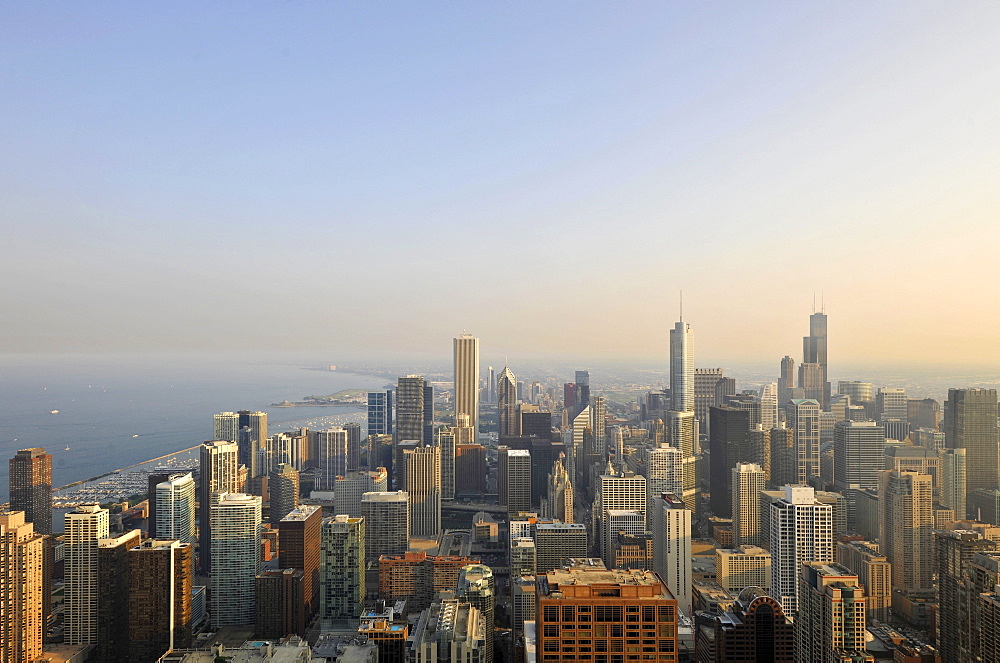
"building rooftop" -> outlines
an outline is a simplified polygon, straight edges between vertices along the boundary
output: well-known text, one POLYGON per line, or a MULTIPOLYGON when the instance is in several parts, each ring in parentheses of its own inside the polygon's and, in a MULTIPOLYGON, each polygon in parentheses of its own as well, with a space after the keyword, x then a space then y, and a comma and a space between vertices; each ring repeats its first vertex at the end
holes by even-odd
POLYGON ((363 494, 362 501, 373 502, 406 502, 409 497, 407 492, 400 490, 401 491, 381 492, 367 492, 363 494))
POLYGON ((673 597, 656 574, 650 571, 642 570, 605 569, 602 565, 591 568, 566 568, 549 571, 543 577, 543 588, 541 594, 547 596, 558 592, 561 586, 585 586, 606 585, 660 587, 663 594, 671 598, 673 597))
POLYGON ((301 521, 305 520, 317 512, 321 510, 322 507, 318 505, 299 505, 282 518, 280 522, 286 522, 301 521))

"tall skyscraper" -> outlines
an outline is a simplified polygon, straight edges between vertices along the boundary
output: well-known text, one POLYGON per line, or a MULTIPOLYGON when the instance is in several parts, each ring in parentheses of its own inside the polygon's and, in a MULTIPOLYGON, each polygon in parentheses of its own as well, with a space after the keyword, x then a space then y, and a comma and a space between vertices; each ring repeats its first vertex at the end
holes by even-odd
POLYGON ((585 370, 577 370, 575 373, 575 384, 576 410, 578 411, 591 404, 590 383, 589 371, 585 370))
POLYGON ((319 608, 320 598, 320 582, 322 519, 322 508, 316 505, 301 505, 284 516, 277 524, 279 537, 280 567, 285 569, 292 568, 301 570, 303 574, 301 598, 304 608, 304 618, 307 623, 319 608))
POLYGON ((98 622, 96 657, 98 661, 111 661, 128 660, 129 632, 129 596, 131 584, 130 561, 128 551, 142 542, 142 531, 135 529, 116 537, 98 540, 97 559, 98 575, 97 580, 98 594, 97 598, 98 622))
POLYGON ((846 496, 848 508, 848 524, 853 530, 856 506, 855 491, 877 489, 879 472, 883 470, 885 461, 885 435, 884 428, 873 421, 856 421, 844 420, 836 423, 834 427, 834 482, 838 491, 846 496))
MULTIPOLYGON (((443 427, 437 431, 437 445, 440 450, 442 474, 441 494, 442 500, 453 500, 455 496, 456 479, 455 474, 456 446, 456 435, 453 429, 443 427)), ((463 420, 468 420, 468 415, 460 414, 463 420)))
POLYGON ((479 339, 469 334, 464 333, 453 340, 454 368, 454 392, 455 414, 467 414, 474 430, 479 431, 479 390, 480 386, 479 369, 479 339))
POLYGON ((342 515, 330 518, 324 518, 322 524, 322 558, 320 575, 321 615, 323 619, 356 619, 360 617, 366 594, 365 561, 365 518, 354 518, 342 515))
POLYGON ((519 449, 510 449, 502 444, 498 450, 498 489, 500 506, 506 506, 508 513, 514 513, 531 510, 531 458, 529 450, 519 449))
POLYGON ((471 564, 462 568, 457 583, 456 595, 461 601, 469 603, 481 613, 485 627, 485 654, 480 663, 491 663, 494 659, 494 632, 495 618, 496 586, 492 570, 488 566, 480 564, 471 564))
POLYGON ((45 617, 43 613, 44 559, 45 535, 34 531, 33 523, 25 522, 25 512, 15 510, 0 514, 0 607, 0 661, 15 663, 29 663, 41 659, 45 626, 45 617))
POLYGON ((98 594, 98 541, 109 537, 109 512, 96 504, 86 504, 65 515, 64 557, 65 595, 64 604, 65 643, 71 645, 86 645, 96 643, 98 626, 97 598, 98 594))
POLYGON ((411 532, 409 498, 407 491, 396 491, 394 492, 376 492, 366 493, 362 498, 362 514, 366 523, 366 556, 368 561, 377 561, 380 555, 404 555, 408 549, 411 532))
POLYGON ((235 412, 223 412, 214 415, 213 435, 213 439, 216 440, 238 443, 239 439, 240 425, 240 415, 235 412))
POLYGON ((731 501, 734 546, 747 545, 759 546, 764 543, 760 527, 760 519, 759 496, 761 491, 766 489, 765 473, 758 464, 737 463, 731 471, 731 484, 732 488, 731 501))
POLYGON ((396 421, 395 428, 396 444, 407 440, 422 441, 424 433, 425 411, 425 382, 423 377, 412 375, 398 378, 396 394, 396 421))
POLYGON ((998 438, 997 415, 997 391, 993 389, 949 389, 944 418, 945 446, 951 449, 962 448, 966 450, 967 467, 973 469, 967 473, 967 495, 979 489, 996 489, 1000 483, 1000 442, 998 438))
POLYGON ((190 647, 192 642, 191 631, 192 610, 191 599, 193 580, 193 544, 174 540, 153 540, 149 539, 128 550, 129 593, 128 598, 128 661, 154 661, 170 650, 190 647))
POLYGON ((270 502, 269 519, 272 524, 277 524, 289 513, 297 507, 299 498, 299 474, 294 467, 286 463, 281 463, 268 477, 268 492, 270 496, 270 502))
POLYGON ((360 464, 362 448, 362 441, 364 438, 360 424, 355 422, 347 422, 341 426, 347 433, 347 471, 354 471, 360 469, 360 464))
MULTIPOLYGON (((268 468, 260 467, 260 455, 268 436, 268 416, 266 412, 241 410, 238 413, 239 437, 237 441, 239 447, 238 464, 247 467, 249 477, 254 478, 267 474, 268 468)), ((215 438, 225 441, 231 441, 226 438, 215 438)))
POLYGON ((941 505, 954 510, 957 519, 962 519, 967 513, 967 451, 963 448, 945 448, 940 451, 940 467, 941 505))
POLYGON ((797 483, 805 483, 811 476, 819 476, 820 472, 819 462, 820 434, 820 424, 819 420, 820 408, 819 402, 814 399, 793 399, 786 405, 787 427, 793 432, 795 453, 797 460, 797 483))
POLYGON ((891 565, 887 557, 879 551, 879 545, 869 541, 839 541, 837 545, 836 552, 837 562, 858 576, 858 580, 863 587, 867 598, 867 611, 869 618, 885 622, 889 621, 892 602, 892 580, 891 565))
POLYGON ((784 614, 780 604, 758 587, 747 587, 734 602, 729 611, 723 611, 719 614, 704 612, 698 615, 699 628, 697 628, 696 651, 701 652, 716 652, 716 657, 707 660, 714 661, 732 661, 725 652, 737 652, 735 660, 757 663, 794 663, 794 626, 784 614))
POLYGON ((653 535, 653 569, 663 580, 676 600, 681 611, 690 616, 692 615, 692 520, 692 512, 677 495, 667 494, 654 498, 651 527, 653 535))
POLYGON ((587 527, 581 523, 570 523, 549 522, 535 524, 534 535, 536 550, 536 567, 539 574, 562 567, 566 559, 587 557, 589 546, 587 527))
POLYGON ((611 530, 612 526, 609 515, 609 511, 620 511, 639 512, 645 520, 647 505, 646 481, 644 477, 627 471, 621 474, 601 474, 600 479, 600 488, 599 497, 601 512, 601 547, 603 559, 613 559, 613 539, 616 532, 611 530))
POLYGON ((780 369, 780 373, 777 384, 779 405, 786 403, 792 398, 792 389, 796 387, 795 376, 795 362, 792 357, 787 355, 781 359, 780 369))
POLYGON ((874 386, 871 382, 851 381, 838 381, 838 394, 850 396, 851 405, 856 405, 866 402, 873 402, 874 386))
POLYGON ((348 472, 345 476, 337 477, 334 487, 334 502, 337 513, 358 517, 362 516, 361 503, 363 493, 374 492, 384 492, 388 490, 387 471, 381 467, 373 471, 363 470, 348 472))
POLYGON ((839 564, 813 562, 802 565, 799 581, 799 610, 795 623, 796 661, 809 661, 813 663, 841 663, 845 661, 867 662, 875 660, 866 650, 866 601, 863 590, 856 575, 839 564))
POLYGON ((930 475, 904 471, 884 470, 879 475, 879 529, 882 548, 892 565, 894 587, 909 592, 920 592, 933 590, 933 534, 934 524, 932 483, 930 475))
POLYGON ((261 569, 261 548, 260 543, 262 514, 261 497, 238 493, 215 493, 215 498, 210 507, 212 524, 211 541, 213 564, 210 580, 211 612, 213 624, 218 627, 250 625, 255 621, 255 579, 261 569))
POLYGON ((500 436, 520 435, 520 425, 517 406, 517 381, 509 366, 505 365, 497 383, 498 424, 500 436))
POLYGON ((767 431, 779 424, 779 417, 778 413, 779 405, 778 388, 777 383, 773 383, 764 384, 760 389, 759 393, 760 411, 760 424, 762 429, 767 431))
POLYGON ((833 551, 833 507, 817 501, 813 487, 787 484, 784 488, 784 497, 773 501, 761 501, 769 507, 769 550, 772 556, 772 571, 770 592, 781 604, 786 614, 795 614, 798 610, 799 570, 802 564, 809 562, 832 563, 834 558, 833 551))
POLYGON ((494 366, 489 366, 488 369, 487 388, 488 396, 488 402, 491 404, 495 404, 497 399, 497 390, 496 388, 497 384, 494 366))
POLYGON ((597 396, 590 399, 591 428, 593 433, 593 447, 594 453, 605 458, 607 457, 606 416, 606 402, 604 396, 597 396))
POLYGON ((680 412, 694 412, 695 408, 694 397, 695 388, 694 383, 695 378, 693 334, 689 325, 680 320, 670 332, 670 381, 671 409, 680 412))
POLYGON ((23 511, 26 522, 32 523, 34 532, 41 534, 52 534, 52 456, 39 447, 19 450, 9 462, 9 487, 10 507, 11 511, 23 511))
POLYGON ((178 473, 169 476, 167 480, 156 485, 154 494, 150 499, 156 503, 156 530, 158 539, 177 540, 183 543, 195 543, 195 515, 196 485, 191 473, 178 473))
POLYGON ((830 388, 828 376, 827 352, 828 346, 828 332, 827 317, 824 311, 814 312, 810 315, 809 328, 809 336, 803 337, 803 363, 814 363, 819 365, 819 370, 823 387, 823 395, 821 399, 817 399, 822 403, 824 410, 829 408, 830 394, 830 388))
POLYGON ((199 565, 203 573, 209 573, 211 569, 211 547, 212 543, 211 528, 211 508, 219 493, 233 493, 239 489, 238 454, 238 445, 230 442, 216 440, 204 442, 200 450, 200 473, 198 491, 199 511, 199 565))
POLYGON ((367 435, 393 435, 393 391, 387 390, 385 391, 372 391, 367 394, 367 435))
POLYGON ((733 487, 730 482, 733 468, 737 463, 750 461, 749 436, 751 425, 751 413, 746 410, 728 406, 710 408, 710 431, 709 444, 710 448, 709 467, 710 503, 712 511, 716 516, 726 518, 732 517, 732 501, 733 487))
POLYGON ((314 460, 318 469, 317 488, 321 490, 332 490, 336 477, 345 475, 348 470, 349 442, 347 429, 340 427, 332 427, 326 430, 314 432, 317 456, 314 460))
POLYGON ((569 475, 564 466, 561 456, 553 465, 552 471, 548 476, 546 497, 542 502, 542 517, 556 519, 566 523, 571 523, 575 521, 574 508, 574 495, 572 482, 569 475))
POLYGON ((406 486, 409 496, 411 535, 420 538, 435 538, 440 534, 441 518, 441 468, 440 449, 436 447, 420 447, 404 452, 407 467, 406 478, 406 486))
POLYGON ((998 544, 986 538, 979 532, 968 530, 950 530, 934 532, 935 569, 938 583, 937 642, 942 661, 972 661, 979 660, 975 655, 976 643, 981 634, 981 630, 973 618, 973 601, 978 598, 981 591, 988 591, 989 588, 976 588, 972 580, 972 559, 980 553, 993 554, 998 544))
POLYGON ((908 413, 908 400, 906 392, 904 388, 880 387, 877 392, 876 397, 876 409, 880 421, 886 421, 893 420, 906 421, 908 413))
POLYGON ((649 450, 646 475, 647 481, 647 488, 650 502, 664 493, 682 495, 684 486, 683 482, 684 476, 683 454, 680 449, 664 444, 649 450))

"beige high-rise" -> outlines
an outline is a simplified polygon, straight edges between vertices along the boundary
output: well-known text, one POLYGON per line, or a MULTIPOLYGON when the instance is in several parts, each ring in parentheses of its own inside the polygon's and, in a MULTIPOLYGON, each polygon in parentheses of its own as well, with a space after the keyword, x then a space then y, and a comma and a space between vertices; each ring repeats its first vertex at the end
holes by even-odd
POLYGON ((479 431, 479 339, 469 334, 463 334, 454 339, 453 347, 454 351, 454 380, 455 410, 456 414, 465 414, 469 416, 469 420, 475 431, 479 431))
POLYGON ((440 447, 419 447, 403 451, 406 458, 406 486, 409 497, 411 536, 418 538, 437 538, 440 532, 441 522, 441 462, 440 447))
POLYGON ((925 591, 934 589, 933 536, 934 523, 932 479, 930 475, 914 472, 887 470, 879 474, 879 537, 883 552, 892 564, 893 586, 904 591, 925 591))
POLYGON ((64 564, 65 644, 72 645, 94 644, 97 640, 98 618, 97 606, 98 586, 98 541, 109 537, 109 512, 96 504, 86 504, 65 515, 64 564))
POLYGON ((45 536, 34 531, 33 524, 25 522, 25 514, 22 510, 0 514, 0 611, 0 661, 11 663, 31 663, 42 655, 44 625, 43 604, 43 585, 45 536))

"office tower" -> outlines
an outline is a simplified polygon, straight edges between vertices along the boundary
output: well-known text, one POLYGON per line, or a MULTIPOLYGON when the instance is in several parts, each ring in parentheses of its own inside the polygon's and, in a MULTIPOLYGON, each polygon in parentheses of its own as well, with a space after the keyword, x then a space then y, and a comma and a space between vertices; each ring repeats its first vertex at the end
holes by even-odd
POLYGON ((382 555, 378 561, 379 588, 378 595, 381 600, 392 601, 407 600, 408 611, 422 610, 429 606, 438 592, 447 591, 455 592, 461 570, 467 565, 480 560, 465 556, 429 555, 423 552, 408 552, 402 555, 382 555))
POLYGON ((418 538, 435 538, 440 534, 441 514, 441 468, 440 449, 436 447, 421 447, 413 449, 409 449, 404 452, 406 467, 406 486, 409 497, 411 536, 418 538))
POLYGON ((857 576, 867 599, 867 613, 869 620, 877 620, 881 622, 888 622, 892 600, 892 571, 890 562, 885 555, 879 552, 879 545, 869 541, 838 541, 836 548, 837 563, 848 569, 857 576))
POLYGON ((423 446, 431 446, 434 442, 434 423, 435 419, 434 398, 434 390, 433 386, 429 384, 425 384, 424 389, 424 421, 422 442, 423 446))
POLYGON ((949 389, 944 418, 945 444, 948 449, 964 448, 968 467, 975 469, 967 473, 967 495, 981 488, 992 489, 1000 486, 1000 460, 998 456, 997 391, 993 389, 949 389))
POLYGON ((762 504, 768 507, 769 549, 772 556, 772 569, 770 592, 781 604, 786 614, 795 614, 798 610, 798 570, 804 562, 833 563, 833 507, 818 501, 813 488, 800 485, 786 485, 783 490, 784 496, 773 501, 765 500, 766 492, 762 497, 762 504))
POLYGON ((507 508, 508 513, 514 513, 522 511, 531 511, 531 458, 529 451, 521 449, 510 449, 502 444, 498 450, 498 482, 499 504, 507 508))
POLYGON ((305 617, 308 622, 319 608, 322 523, 322 508, 316 505, 302 505, 297 507, 283 517, 276 525, 278 532, 279 563, 282 568, 295 568, 303 571, 302 599, 305 617))
POLYGON ((461 570, 458 580, 456 594, 458 599, 473 606, 481 613, 485 627, 485 656, 481 659, 481 663, 489 663, 493 662, 496 588, 493 572, 489 567, 481 564, 471 564, 466 566, 461 570))
POLYGON ((412 375, 398 378, 395 405, 396 409, 395 438, 397 445, 403 441, 422 441, 424 435, 425 411, 425 383, 423 377, 412 375))
POLYGON ((479 444, 466 444, 464 445, 456 445, 456 461, 455 465, 456 485, 456 493, 462 495, 483 495, 486 491, 486 448, 479 444))
POLYGON ((586 462, 587 454, 587 437, 590 430, 590 421, 589 408, 585 407, 574 417, 568 439, 571 445, 567 453, 567 468, 575 485, 587 492, 591 487, 589 479, 589 469, 586 462))
POLYGON ((42 656, 43 635, 45 630, 45 616, 43 610, 45 535, 34 531, 34 523, 26 522, 25 513, 19 509, 0 514, 0 607, 0 661, 12 663, 32 663, 42 656))
POLYGON ((436 663, 440 661, 460 661, 479 662, 486 659, 487 637, 486 626, 481 612, 475 607, 458 599, 443 599, 432 604, 421 613, 410 638, 410 657, 416 663, 436 663))
POLYGON ((568 523, 551 522, 547 523, 538 523, 534 528, 534 537, 536 549, 536 565, 538 574, 543 574, 554 569, 561 567, 566 559, 579 558, 584 558, 588 556, 589 545, 586 526, 581 523, 568 523))
MULTIPOLYGON (((250 477, 254 478, 267 474, 268 468, 260 467, 260 456, 268 436, 268 416, 266 412, 257 411, 239 410, 238 415, 239 433, 237 443, 239 447, 238 464, 246 466, 250 477)), ((225 441, 231 441, 226 438, 215 438, 225 441)))
POLYGON ((218 627, 247 625, 254 623, 255 611, 255 578, 261 571, 261 552, 260 543, 262 515, 261 497, 243 494, 224 492, 216 494, 210 509, 210 517, 212 525, 211 540, 213 563, 210 581, 211 612, 213 624, 218 627))
POLYGON ((99 540, 109 538, 109 511, 95 504, 86 504, 65 515, 64 558, 65 595, 64 604, 65 643, 72 645, 94 644, 97 639, 97 623, 98 565, 97 553, 99 540))
POLYGON ((577 385, 574 383, 564 383, 563 388, 563 406, 564 412, 568 412, 571 419, 574 415, 576 407, 577 398, 576 393, 577 385))
POLYGON ((386 606, 381 610, 367 610, 363 613, 358 630, 358 635, 377 647, 377 656, 376 660, 380 663, 408 663, 407 643, 410 637, 409 625, 405 615, 399 612, 399 606, 386 606))
MULTIPOLYGON (((455 468, 456 452, 456 436, 453 430, 442 428, 437 433, 437 445, 440 450, 442 482, 441 489, 441 497, 445 500, 453 500, 456 492, 455 468)), ((458 415, 464 417, 468 415, 458 415)))
POLYGON ((393 391, 387 390, 385 391, 369 391, 367 397, 367 435, 393 435, 393 391))
POLYGON ((39 447, 19 450, 9 461, 9 487, 10 509, 14 511, 23 511, 25 520, 33 524, 33 531, 42 535, 52 534, 52 454, 46 454, 44 448, 39 447))
POLYGON ((347 433, 347 464, 346 471, 353 471, 360 468, 361 451, 362 441, 362 431, 360 423, 351 422, 343 423, 342 427, 347 433))
POLYGON ((527 437, 535 437, 548 440, 552 435, 552 416, 551 412, 538 410, 538 406, 521 404, 518 410, 520 421, 520 435, 527 437))
POLYGON ((468 415, 474 430, 479 431, 479 339, 468 334, 463 334, 453 340, 454 368, 454 391, 455 413, 468 415))
POLYGON ((933 588, 932 532, 934 527, 933 504, 931 477, 925 474, 885 470, 879 474, 879 527, 882 550, 893 566, 893 587, 909 592, 927 591, 933 588))
POLYGON ((234 412, 223 412, 214 415, 213 430, 213 439, 227 442, 238 443, 239 439, 240 423, 240 415, 234 412))
POLYGON ((910 421, 912 429, 925 428, 936 431, 939 427, 941 422, 941 405, 935 399, 929 398, 924 398, 910 403, 911 409, 915 409, 915 412, 911 412, 910 421))
POLYGON ((647 469, 647 489, 650 502, 665 493, 681 495, 683 491, 684 467, 682 453, 680 449, 666 445, 661 445, 650 450, 648 454, 647 469))
POLYGON ((295 568, 283 568, 263 571, 255 577, 256 604, 255 609, 255 637, 262 638, 281 639, 289 635, 305 636, 308 624, 303 596, 305 581, 303 570, 295 568))
MULTIPOLYGON (((694 413, 700 425, 700 432, 707 433, 709 428, 709 408, 719 404, 717 396, 721 395, 717 388, 719 384, 725 377, 721 368, 696 368, 694 372, 694 413)), ((727 390, 723 388, 722 393, 727 390)))
POLYGON ((877 392, 876 397, 876 409, 878 413, 880 421, 891 420, 897 420, 906 421, 908 412, 907 397, 906 392, 904 388, 898 388, 880 387, 877 392))
POLYGON ((156 528, 157 516, 157 508, 156 489, 158 485, 170 479, 176 473, 154 472, 147 475, 147 503, 148 513, 147 522, 148 538, 157 538, 156 528))
POLYGON ((785 615, 780 604, 758 587, 750 587, 743 591, 728 609, 723 608, 718 612, 702 612, 697 615, 696 645, 699 661, 755 663, 794 663, 794 626, 785 615))
POLYGON ((560 456, 553 466, 552 471, 548 476, 546 498, 542 501, 543 505, 542 512, 543 517, 555 519, 567 523, 574 523, 574 495, 572 482, 560 456))
POLYGON ((506 364, 498 379, 497 388, 498 420, 498 428, 500 436, 520 434, 517 412, 517 379, 506 364))
POLYGON ((792 357, 786 355, 781 361, 779 378, 777 383, 778 397, 779 405, 786 403, 792 399, 792 389, 796 387, 795 376, 795 362, 792 357))
POLYGON ((848 505, 848 526, 853 528, 855 521, 855 502, 854 493, 858 490, 878 488, 878 473, 883 470, 885 459, 885 437, 884 428, 873 421, 854 421, 844 420, 836 423, 834 429, 834 482, 837 490, 845 495, 848 505))
POLYGON ((357 619, 361 614, 366 593, 365 576, 365 518, 353 518, 343 514, 322 520, 322 558, 320 575, 321 579, 321 615, 323 619, 357 619))
POLYGON ((849 396, 851 404, 857 404, 863 402, 869 402, 873 401, 874 386, 871 382, 849 381, 838 381, 838 394, 849 396))
POLYGON ((317 455, 315 459, 316 465, 319 471, 317 478, 317 490, 329 490, 333 489, 336 477, 346 474, 348 470, 349 442, 349 433, 344 427, 332 427, 326 430, 314 432, 317 455))
POLYGON ((776 486, 799 483, 799 469, 798 458, 796 452, 794 431, 782 426, 769 430, 770 452, 770 484, 776 486))
POLYGON ((605 565, 609 568, 617 568, 616 559, 618 551, 616 547, 621 535, 634 536, 641 536, 646 531, 646 519, 644 513, 632 510, 617 510, 613 509, 607 511, 602 526, 601 535, 603 544, 602 552, 605 565))
POLYGON ((299 489, 299 473, 290 464, 282 463, 277 466, 276 470, 269 474, 268 489, 270 497, 270 522, 275 525, 287 514, 293 510, 298 505, 299 489))
POLYGON ((591 426, 593 433, 593 443, 592 448, 596 454, 606 457, 607 453, 606 420, 606 404, 604 396, 597 396, 592 399, 590 404, 591 426))
POLYGON ((691 585, 692 581, 692 555, 691 551, 692 539, 692 512, 677 495, 665 494, 653 499, 650 529, 653 535, 653 569, 665 583, 676 600, 681 611, 688 615, 692 615, 691 585))
POLYGON ((1000 490, 995 489, 979 489, 971 493, 967 497, 967 507, 969 512, 976 520, 994 525, 1000 525, 1000 490))
POLYGON ((802 565, 799 583, 799 610, 795 622, 796 660, 817 663, 840 663, 844 661, 874 662, 874 658, 866 651, 866 602, 863 590, 856 575, 838 564, 813 562, 802 565))
POLYGON ((406 491, 365 493, 362 498, 362 515, 366 523, 366 556, 368 561, 377 561, 380 555, 397 555, 404 554, 408 548, 411 529, 409 509, 409 497, 406 491))
POLYGON ((610 568, 645 570, 652 569, 654 556, 653 539, 652 534, 647 532, 635 533, 624 531, 618 531, 612 543, 614 554, 613 563, 610 568))
POLYGON ((142 531, 132 529, 119 537, 100 539, 97 546, 97 621, 96 658, 100 661, 128 660, 129 634, 129 605, 131 581, 129 551, 142 542, 142 531))
POLYGON ((765 480, 769 481, 771 477, 771 448, 770 429, 764 429, 758 428, 750 430, 748 439, 749 445, 750 462, 754 463, 760 466, 765 476, 765 480))
POLYGON ((766 489, 766 475, 759 465, 748 463, 738 463, 731 471, 731 510, 733 522, 733 545, 737 547, 744 544, 759 546, 763 543, 760 521, 759 496, 761 491, 766 489))
POLYGON ((153 661, 172 649, 191 647, 192 612, 191 599, 193 579, 193 544, 174 540, 146 540, 127 552, 130 583, 128 598, 128 661, 153 661))
POLYGON ((511 577, 513 617, 515 635, 524 632, 524 621, 534 622, 536 618, 536 612, 535 608, 537 600, 536 581, 536 575, 511 577))
POLYGON ((512 540, 510 550, 510 574, 512 578, 528 575, 534 575, 536 570, 536 550, 534 540, 529 537, 517 537, 512 540))
POLYGON ((970 598, 980 593, 973 590, 971 579, 972 560, 979 553, 993 553, 997 548, 997 543, 983 537, 981 533, 968 530, 949 530, 934 532, 935 568, 938 582, 937 643, 943 661, 969 661, 978 660, 972 656, 980 635, 978 626, 973 618, 970 598))
POLYGON ((191 473, 178 473, 169 476, 166 480, 156 485, 155 491, 150 500, 156 504, 156 520, 155 529, 158 538, 168 540, 177 540, 183 543, 195 543, 195 515, 196 485, 191 473))
POLYGON ((216 494, 235 492, 238 488, 238 446, 232 443, 218 440, 205 442, 200 449, 200 472, 198 490, 199 512, 199 565, 204 575, 211 571, 211 508, 216 500, 216 494))
POLYGON ((670 445, 679 449, 682 454, 682 481, 683 489, 680 495, 692 510, 696 508, 697 494, 697 465, 698 459, 697 430, 698 426, 694 413, 690 412, 667 411, 665 423, 667 437, 670 445))
POLYGON ((759 392, 760 414, 760 424, 762 429, 766 431, 778 425, 778 412, 779 404, 777 383, 769 383, 762 386, 759 392))
POLYGON ((488 400, 489 404, 496 404, 497 400, 497 388, 496 390, 497 382, 496 375, 493 366, 489 366, 488 369, 487 388, 488 400))
POLYGON ((749 445, 750 415, 748 411, 727 406, 710 408, 710 432, 709 445, 710 449, 709 468, 710 490, 710 504, 713 514, 719 517, 728 518, 732 516, 732 494, 731 473, 735 464, 749 460, 749 445))
POLYGON ((814 399, 793 399, 786 406, 786 413, 788 425, 794 437, 795 452, 797 461, 797 476, 796 483, 805 483, 811 476, 818 476, 820 472, 819 463, 820 432, 819 425, 820 403, 814 399))
MULTIPOLYGON (((814 311, 810 317, 809 324, 809 336, 803 337, 803 363, 813 363, 818 364, 823 393, 817 400, 823 404, 823 409, 827 409, 830 397, 830 389, 828 379, 828 366, 827 362, 828 337, 827 317, 824 311, 818 312, 814 311)), ((799 386, 804 387, 801 383, 799 386)))
POLYGON ((621 647, 624 637, 638 641, 641 632, 645 642, 645 660, 676 662, 678 653, 677 626, 677 601, 657 575, 649 571, 623 570, 607 570, 598 565, 588 565, 550 571, 537 578, 538 609, 536 633, 538 650, 560 661, 577 660, 577 619, 582 616, 591 616, 593 628, 592 648, 597 652, 612 652, 621 647))
POLYGON ((719 585, 735 596, 745 588, 750 587, 767 588, 770 582, 771 568, 771 554, 766 550, 758 546, 742 544, 731 549, 722 548, 716 549, 716 579, 719 585))
POLYGON ((955 512, 956 518, 961 519, 967 515, 967 451, 963 448, 946 448, 939 451, 940 464, 940 482, 941 504, 955 512))
POLYGON ((578 410, 591 404, 589 376, 589 371, 583 370, 575 370, 576 400, 576 405, 578 410))
POLYGON ((265 440, 265 449, 262 455, 263 461, 258 463, 260 474, 265 475, 275 471, 282 463, 290 465, 297 470, 303 469, 304 461, 308 454, 308 436, 295 431, 286 433, 278 433, 265 440))
POLYGON ((680 320, 669 333, 670 362, 670 380, 671 410, 682 412, 695 412, 695 388, 694 345, 693 334, 689 325, 680 320))
POLYGON ((364 494, 370 492, 384 492, 388 490, 388 482, 387 473, 385 467, 379 467, 372 471, 362 470, 349 472, 344 476, 336 478, 333 491, 335 508, 337 513, 357 517, 362 515, 361 501, 364 494))
POLYGON ((455 441, 455 445, 462 444, 471 444, 476 443, 478 436, 471 424, 468 416, 464 414, 458 414, 455 418, 455 424, 450 428, 450 432, 454 435, 455 441))
POLYGON ((601 474, 600 479, 601 537, 601 547, 603 559, 613 559, 613 551, 611 545, 613 533, 610 529, 609 510, 638 512, 645 517, 647 505, 646 479, 642 476, 627 471, 621 474, 601 474))
POLYGON ((823 396, 826 386, 822 369, 818 363, 807 363, 805 362, 799 365, 798 385, 801 391, 802 397, 808 399, 813 399, 821 403, 823 402, 823 396))

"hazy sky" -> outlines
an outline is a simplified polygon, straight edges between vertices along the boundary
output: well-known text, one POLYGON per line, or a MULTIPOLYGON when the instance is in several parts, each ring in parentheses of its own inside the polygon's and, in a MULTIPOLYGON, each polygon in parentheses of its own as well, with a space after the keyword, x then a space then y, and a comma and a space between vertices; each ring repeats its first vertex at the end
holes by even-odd
POLYGON ((486 352, 664 358, 681 288, 700 357, 764 362, 800 353, 814 291, 824 291, 830 322, 830 361, 1000 362, 1000 2, 533 3, 321 2, 199 3, 20 2, 0 5, 0 329, 4 352, 192 349, 329 350, 332 355, 451 352, 450 339, 465 328, 481 337, 486 352))

